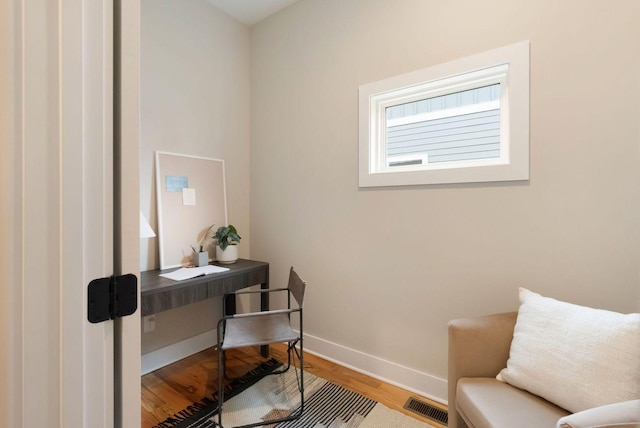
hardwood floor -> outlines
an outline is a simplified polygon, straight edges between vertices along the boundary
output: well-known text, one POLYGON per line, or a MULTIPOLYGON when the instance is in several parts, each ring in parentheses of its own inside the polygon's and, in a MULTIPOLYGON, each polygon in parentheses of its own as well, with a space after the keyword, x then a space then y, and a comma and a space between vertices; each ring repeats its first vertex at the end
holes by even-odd
MULTIPOLYGON (((150 428, 177 412, 211 394, 217 389, 217 355, 213 347, 148 374, 142 377, 142 428, 150 428)), ((399 411, 435 427, 443 428, 445 427, 402 408, 411 395, 446 411, 446 406, 431 401, 402 389, 346 368, 305 352, 305 370, 318 376, 375 400, 392 409, 399 411)), ((243 374, 262 360, 257 349, 235 350, 229 357, 228 362, 229 372, 232 377, 243 374)), ((285 347, 281 345, 271 346, 271 356, 280 361, 286 361, 285 347)))

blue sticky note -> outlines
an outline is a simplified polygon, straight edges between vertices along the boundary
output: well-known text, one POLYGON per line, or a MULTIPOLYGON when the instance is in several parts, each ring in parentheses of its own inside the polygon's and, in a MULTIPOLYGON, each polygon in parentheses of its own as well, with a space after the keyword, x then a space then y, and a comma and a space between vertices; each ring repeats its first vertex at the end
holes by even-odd
POLYGON ((182 189, 188 188, 188 176, 175 176, 165 175, 166 183, 166 192, 182 192, 182 189))

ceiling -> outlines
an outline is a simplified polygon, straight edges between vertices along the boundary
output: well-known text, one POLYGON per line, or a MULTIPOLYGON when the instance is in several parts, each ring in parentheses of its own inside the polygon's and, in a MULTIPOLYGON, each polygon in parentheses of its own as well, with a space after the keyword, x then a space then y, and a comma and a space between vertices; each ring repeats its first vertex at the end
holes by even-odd
POLYGON ((250 26, 258 22, 272 14, 296 2, 298 0, 207 0, 212 4, 243 23, 250 26))

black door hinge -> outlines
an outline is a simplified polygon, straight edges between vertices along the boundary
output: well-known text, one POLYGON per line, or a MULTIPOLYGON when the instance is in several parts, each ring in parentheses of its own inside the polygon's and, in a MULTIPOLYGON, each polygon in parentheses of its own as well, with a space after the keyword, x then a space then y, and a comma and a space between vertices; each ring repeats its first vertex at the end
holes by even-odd
POLYGON ((137 308, 137 277, 131 273, 125 275, 98 279, 91 281, 88 287, 88 321, 92 323, 97 323, 133 314, 137 308))

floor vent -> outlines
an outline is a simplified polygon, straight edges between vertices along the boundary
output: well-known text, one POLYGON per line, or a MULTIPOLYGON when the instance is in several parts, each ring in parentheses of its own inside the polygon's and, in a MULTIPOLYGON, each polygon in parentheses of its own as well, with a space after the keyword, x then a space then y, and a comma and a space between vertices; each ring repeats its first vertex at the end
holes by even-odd
POLYGON ((424 402, 413 397, 410 397, 405 404, 404 408, 424 417, 444 425, 448 425, 448 412, 424 402))

